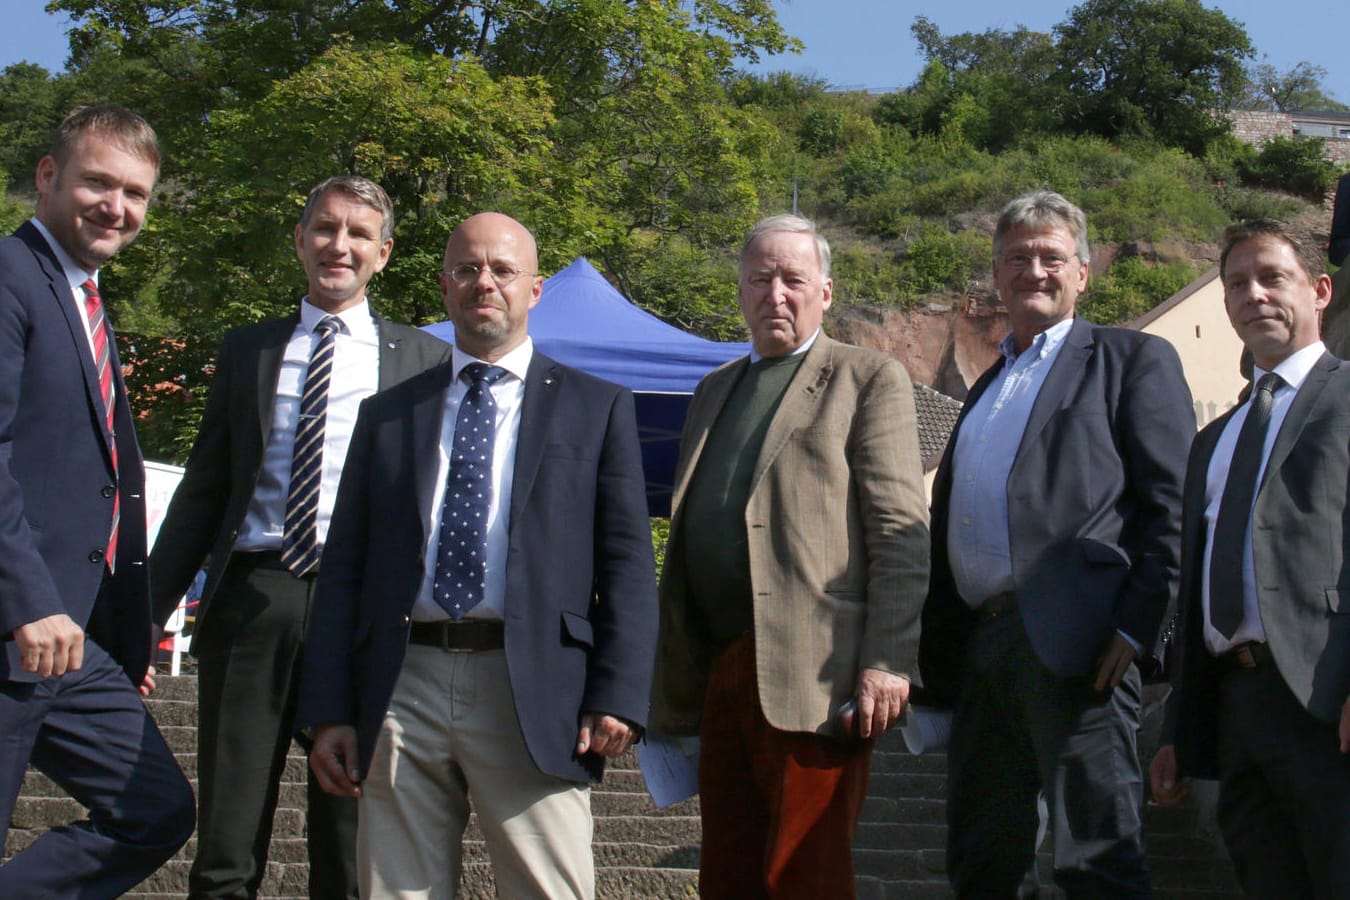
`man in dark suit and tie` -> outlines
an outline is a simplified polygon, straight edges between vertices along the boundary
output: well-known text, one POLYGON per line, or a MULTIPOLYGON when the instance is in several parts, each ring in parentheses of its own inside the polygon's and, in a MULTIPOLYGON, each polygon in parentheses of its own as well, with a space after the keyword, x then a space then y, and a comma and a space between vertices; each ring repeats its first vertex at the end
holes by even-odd
POLYGON ((1150 768, 1154 799, 1169 804, 1185 795, 1179 775, 1221 779, 1217 820, 1243 889, 1252 898, 1344 898, 1350 895, 1350 577, 1345 569, 1350 558, 1350 364, 1327 354, 1319 336, 1319 320, 1332 292, 1319 251, 1302 245, 1280 222, 1256 221, 1230 227, 1224 234, 1220 270, 1229 320, 1254 359, 1254 388, 1244 402, 1206 427, 1194 441, 1185 482, 1178 631, 1164 741, 1150 768))
POLYGON ((705 899, 854 897, 853 834, 866 794, 873 741, 894 724, 906 708, 917 649, 918 620, 927 579, 928 530, 911 381, 902 364, 882 353, 835 342, 821 328, 832 299, 829 244, 809 219, 778 214, 759 221, 742 246, 738 298, 753 339, 753 353, 711 372, 698 386, 683 430, 670 538, 660 591, 661 617, 653 706, 653 726, 663 734, 699 736, 699 788, 703 827, 698 890, 705 899))
POLYGON ((325 552, 307 645, 296 726, 315 730, 310 764, 327 791, 360 798, 358 865, 363 896, 452 898, 461 872, 460 843, 472 800, 503 898, 588 898, 595 895, 588 780, 600 778, 605 760, 626 751, 645 725, 656 623, 654 567, 632 393, 556 362, 535 351, 525 326, 542 290, 534 238, 519 222, 491 211, 467 218, 449 236, 439 286, 456 335, 453 360, 362 404, 325 552))
POLYGON ((1012 897, 1033 864, 1038 827, 1037 794, 1044 792, 1050 815, 1056 882, 1072 896, 1147 897, 1151 891, 1140 822, 1142 776, 1136 754, 1141 682, 1137 659, 1150 657, 1176 587, 1181 482, 1195 419, 1176 352, 1164 340, 1128 330, 1097 327, 1075 315, 1075 302, 1088 283, 1087 223, 1081 210, 1051 191, 1020 196, 1004 207, 995 230, 993 274, 1012 326, 999 359, 972 387, 934 484, 932 579, 923 617, 919 664, 926 691, 954 704, 948 783, 948 871, 959 897, 1012 897))
MULTIPOLYGON (((393 244, 393 208, 383 188, 360 176, 335 176, 312 189, 294 233, 296 252, 308 278, 308 291, 295 314, 239 327, 227 334, 217 358, 211 392, 184 477, 169 506, 150 560, 152 594, 157 620, 166 621, 204 563, 209 569, 197 613, 191 649, 199 663, 199 828, 188 890, 193 897, 253 897, 263 879, 280 779, 291 742, 304 627, 308 618, 319 556, 360 401, 448 359, 449 346, 419 330, 385 321, 369 306, 368 283, 388 262, 393 244)), ((356 896, 355 855, 356 803, 326 794, 311 780, 308 795, 309 896, 318 900, 356 896)))
POLYGON ((116 347, 98 287, 99 268, 139 233, 161 160, 155 134, 140 116, 118 106, 77 109, 59 127, 36 171, 37 215, 0 243, 0 633, 4 638, 0 672, 0 843, 30 762, 89 809, 89 819, 48 830, 0 869, 0 897, 117 897, 142 881, 187 841, 193 829, 192 791, 141 700, 137 685, 150 692, 151 609, 146 580, 144 470, 116 347))

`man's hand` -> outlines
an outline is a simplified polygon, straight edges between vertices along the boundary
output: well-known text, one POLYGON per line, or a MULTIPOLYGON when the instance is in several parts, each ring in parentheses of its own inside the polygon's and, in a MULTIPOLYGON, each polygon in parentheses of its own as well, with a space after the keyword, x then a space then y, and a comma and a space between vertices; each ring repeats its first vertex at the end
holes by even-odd
POLYGON ((1120 633, 1114 633, 1108 646, 1100 660, 1094 688, 1099 692, 1107 690, 1108 686, 1112 689, 1119 685, 1130 665, 1135 659, 1137 654, 1133 646, 1120 633))
POLYGON ((1163 805, 1173 805, 1183 801, 1189 794, 1189 785, 1179 778, 1174 744, 1165 744, 1159 748, 1149 767, 1151 793, 1154 800, 1163 805))
POLYGON ((149 697, 156 688, 155 676, 157 672, 155 664, 151 663, 148 667, 146 674, 138 688, 139 692, 142 697, 149 697))
POLYGON ((350 725, 329 723, 317 727, 309 760, 310 766, 320 786, 326 793, 341 797, 359 797, 361 793, 356 730, 350 725))
POLYGON ((864 668, 859 675, 856 697, 856 711, 842 723, 846 731, 865 739, 879 737, 892 727, 904 712, 910 694, 910 682, 907 677, 878 669, 864 668), (852 726, 853 715, 857 717, 856 733, 852 726))
POLYGON ((1350 699, 1347 699, 1342 708, 1338 731, 1340 742, 1340 749, 1342 753, 1350 753, 1350 699))
POLYGON ((58 676, 79 670, 82 666, 84 647, 84 632, 68 615, 61 613, 31 622, 14 629, 13 635, 20 657, 22 670, 44 677, 58 676))
POLYGON ((594 752, 608 758, 616 758, 624 752, 636 741, 637 733, 632 727, 621 719, 613 716, 595 713, 586 713, 582 715, 576 745, 577 754, 582 755, 588 752, 594 752))

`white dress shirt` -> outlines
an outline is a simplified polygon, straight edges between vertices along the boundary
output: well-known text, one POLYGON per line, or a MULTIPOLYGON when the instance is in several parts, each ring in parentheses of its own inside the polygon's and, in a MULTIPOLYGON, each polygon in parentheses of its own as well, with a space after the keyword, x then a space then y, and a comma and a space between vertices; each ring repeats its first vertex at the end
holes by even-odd
MULTIPOLYGON (((512 495, 514 469, 526 376, 533 354, 532 340, 528 339, 493 364, 506 370, 507 374, 489 387, 496 406, 495 431, 491 478, 492 491, 488 514, 484 592, 481 602, 466 614, 466 618, 502 619, 504 615, 506 560, 509 544, 509 513, 512 495)), ((427 524, 426 571, 412 614, 413 620, 423 622, 447 620, 448 614, 433 598, 432 589, 440 535, 440 521, 459 407, 469 387, 459 376, 466 366, 475 362, 484 362, 462 351, 455 346, 452 361, 454 379, 447 391, 442 420, 435 488, 427 524)))
MULTIPOLYGON (((1238 645, 1252 641, 1264 642, 1266 637, 1260 616, 1251 546, 1250 513, 1244 544, 1242 569, 1243 595, 1243 620, 1230 639, 1213 627, 1211 620, 1209 586, 1215 528, 1232 458, 1240 432, 1250 409, 1249 400, 1238 407, 1229 419, 1216 445, 1207 470, 1205 490, 1205 519, 1206 535, 1202 577, 1202 598, 1205 644, 1211 653, 1218 655, 1238 645)), ((1277 365, 1273 371, 1284 380, 1272 394, 1271 415, 1263 446, 1261 463, 1257 478, 1260 485, 1273 446, 1295 396, 1315 364, 1326 351, 1322 342, 1318 341, 1296 352, 1277 365)), ((1256 384, 1267 371, 1256 366, 1251 383, 1256 384)))
MULTIPOLYGON (((298 416, 310 359, 318 340, 314 328, 329 314, 308 302, 307 298, 301 302, 300 318, 285 349, 278 379, 271 426, 261 470, 246 516, 233 549, 243 551, 281 550, 298 416)), ((344 463, 361 401, 375 392, 378 386, 379 360, 378 333, 366 299, 337 315, 343 327, 335 336, 334 357, 327 404, 317 520, 317 540, 320 547, 324 544, 344 463)))

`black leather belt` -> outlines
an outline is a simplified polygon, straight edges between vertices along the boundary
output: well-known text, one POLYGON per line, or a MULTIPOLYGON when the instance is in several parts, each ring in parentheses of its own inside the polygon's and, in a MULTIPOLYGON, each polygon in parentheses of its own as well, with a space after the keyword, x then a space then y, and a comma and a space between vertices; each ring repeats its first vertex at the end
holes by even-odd
POLYGON ((1217 657, 1218 663, 1223 671, 1230 671, 1238 669, 1254 669, 1272 662, 1273 656, 1267 643, 1251 641, 1241 644, 1225 652, 1217 657))
POLYGON ((434 647, 449 652, 468 652, 504 649, 504 624, 501 620, 483 619, 467 619, 458 621, 448 620, 440 622, 412 622, 408 638, 411 644, 434 647))
POLYGON ((1018 604, 1017 597, 1014 592, 1006 591, 991 597, 974 610, 978 621, 983 622, 990 621, 1006 613, 1016 611, 1018 604))
MULTIPOLYGON (((232 559, 255 568, 287 572, 291 572, 281 559, 282 555, 280 551, 268 550, 261 551, 242 551, 232 554, 232 559)), ((317 577, 318 571, 316 567, 305 575, 298 577, 302 580, 312 580, 317 577)))

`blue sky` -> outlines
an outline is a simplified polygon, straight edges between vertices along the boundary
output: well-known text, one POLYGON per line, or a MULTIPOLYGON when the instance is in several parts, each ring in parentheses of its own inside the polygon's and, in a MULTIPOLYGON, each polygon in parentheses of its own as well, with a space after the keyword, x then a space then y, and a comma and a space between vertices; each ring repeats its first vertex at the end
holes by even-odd
MULTIPOLYGON (((815 75, 838 87, 886 90, 906 86, 916 78, 922 62, 908 28, 917 15, 928 15, 945 34, 1022 26, 1048 32, 1076 4, 1059 0, 1026 0, 1019 4, 986 0, 907 3, 888 0, 775 0, 783 26, 807 45, 803 55, 772 57, 756 67, 758 71, 786 70, 815 75)), ((1260 56, 1283 71, 1304 60, 1326 69, 1325 90, 1343 103, 1350 103, 1350 35, 1332 10, 1341 4, 1317 0, 1241 0, 1237 2, 1207 2, 1244 25, 1260 56)), ((21 60, 36 62, 54 71, 63 68, 66 54, 65 19, 44 13, 47 0, 5 0, 4 28, 0 30, 0 68, 21 60)))

